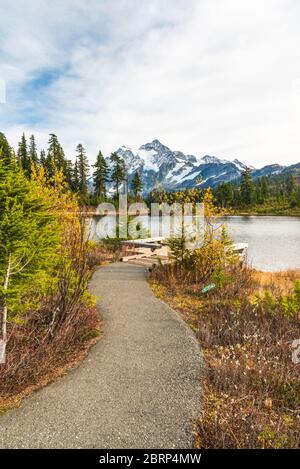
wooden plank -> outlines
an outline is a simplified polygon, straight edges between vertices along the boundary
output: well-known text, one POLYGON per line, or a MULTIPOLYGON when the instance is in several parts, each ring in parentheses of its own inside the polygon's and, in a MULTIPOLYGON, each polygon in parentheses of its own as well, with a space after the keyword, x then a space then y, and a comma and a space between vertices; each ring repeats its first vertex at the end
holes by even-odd
MULTIPOLYGON (((138 259, 147 258, 151 258, 151 255, 147 253, 142 253, 140 254, 139 254, 127 256, 122 257, 121 260, 123 262, 128 262, 129 260, 138 259)), ((154 256, 154 255, 152 252, 151 254, 154 256)))
POLYGON ((152 243, 148 242, 148 243, 142 241, 134 240, 130 240, 126 241, 121 241, 121 244, 124 245, 137 247, 146 248, 153 250, 159 249, 163 248, 161 244, 152 243))

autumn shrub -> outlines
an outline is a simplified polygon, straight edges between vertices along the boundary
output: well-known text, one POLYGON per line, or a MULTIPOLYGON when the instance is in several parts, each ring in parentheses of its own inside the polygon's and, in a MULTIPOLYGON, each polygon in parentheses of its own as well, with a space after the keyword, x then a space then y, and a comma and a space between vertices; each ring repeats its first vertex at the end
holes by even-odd
MULTIPOLYGON (((18 241, 19 232, 15 232, 17 242, 11 246, 13 263, 21 265, 23 277, 13 276, 9 279, 8 293, 20 284, 18 301, 7 302, 7 354, 5 363, 0 365, 0 393, 3 399, 20 392, 25 392, 27 388, 33 386, 74 360, 78 352, 85 350, 99 333, 100 319, 91 296, 88 292, 88 285, 91 269, 88 263, 89 243, 85 240, 84 224, 81 218, 76 196, 68 191, 61 174, 58 171, 48 183, 42 170, 37 174, 33 174, 32 181, 26 181, 20 172, 20 185, 26 197, 26 191, 32 189, 38 205, 42 204, 51 223, 47 227, 49 237, 55 240, 55 249, 50 251, 46 243, 41 252, 37 249, 39 232, 28 229, 18 241), (38 261, 47 248, 48 263, 38 261)), ((18 194, 15 198, 19 212, 19 224, 26 217, 25 223, 37 214, 36 206, 28 204, 27 208, 18 194)), ((9 229, 14 226, 14 217, 10 218, 8 209, 7 216, 2 211, 2 218, 9 229)), ((11 186, 13 192, 16 186, 11 186)))
POLYGON ((283 273, 266 276, 252 270, 233 253, 232 246, 225 231, 218 237, 210 230, 212 236, 208 236, 201 247, 193 251, 184 250, 182 260, 173 256, 173 262, 168 265, 159 266, 151 276, 151 284, 155 293, 180 312, 196 334, 205 356, 208 373, 203 381, 201 417, 196 423, 195 446, 207 448, 298 448, 300 444, 300 394, 299 365, 293 364, 291 343, 300 337, 300 273, 292 272, 286 280, 283 273))
POLYGON ((294 285, 293 290, 288 294, 279 294, 275 295, 270 289, 265 290, 263 294, 258 294, 255 299, 256 303, 267 312, 272 312, 276 317, 279 313, 287 317, 293 317, 299 315, 300 307, 300 281, 297 280, 294 285))
POLYGON ((207 374, 203 383, 201 419, 196 422, 197 435, 196 445, 207 448, 298 448, 300 439, 299 422, 300 389, 299 366, 293 363, 291 345, 294 340, 300 337, 299 304, 296 309, 299 285, 297 281, 289 293, 283 294, 281 290, 272 289, 272 295, 269 291, 257 293, 259 286, 256 274, 245 266, 229 265, 225 271, 231 280, 220 285, 206 294, 199 292, 199 283, 189 277, 189 281, 182 282, 182 277, 177 277, 175 266, 162 266, 153 273, 151 280, 154 291, 174 308, 178 310, 189 323, 196 334, 204 354, 207 365, 207 374))

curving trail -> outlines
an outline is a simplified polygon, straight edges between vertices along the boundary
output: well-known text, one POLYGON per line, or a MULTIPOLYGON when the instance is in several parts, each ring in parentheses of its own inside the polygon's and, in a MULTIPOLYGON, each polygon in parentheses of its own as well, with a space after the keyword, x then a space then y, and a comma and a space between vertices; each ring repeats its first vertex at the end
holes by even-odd
POLYGON ((85 361, 61 380, 46 387, 24 401, 20 408, 8 412, 0 418, 0 448, 189 448, 192 444, 192 420, 199 415, 200 403, 200 380, 203 368, 203 359, 196 340, 189 328, 169 307, 154 297, 147 283, 144 268, 130 264, 117 263, 98 269, 92 279, 90 287, 93 294, 97 295, 99 308, 104 319, 104 336, 91 351, 85 361))

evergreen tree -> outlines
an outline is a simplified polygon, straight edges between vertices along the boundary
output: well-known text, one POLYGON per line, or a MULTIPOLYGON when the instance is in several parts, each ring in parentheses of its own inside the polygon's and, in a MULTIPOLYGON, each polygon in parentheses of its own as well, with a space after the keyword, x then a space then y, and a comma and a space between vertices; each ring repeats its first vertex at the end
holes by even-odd
POLYGON ((5 136, 1 131, 0 134, 0 147, 1 159, 7 164, 11 163, 13 159, 13 153, 12 149, 9 144, 5 136))
POLYGON ((108 165, 104 157, 100 151, 97 156, 96 163, 92 166, 96 169, 95 170, 93 174, 94 186, 94 194, 98 197, 105 199, 106 197, 106 185, 109 179, 108 174, 109 174, 109 170, 108 165))
POLYGON ((27 147, 27 143, 24 132, 19 143, 18 148, 17 158, 20 166, 23 170, 26 176, 30 178, 31 172, 31 164, 28 149, 27 147))
POLYGON ((67 168, 67 162, 65 157, 64 152, 60 144, 56 135, 54 134, 50 134, 48 152, 47 150, 46 166, 49 179, 53 178, 56 170, 62 171, 63 174, 66 178, 67 168))
POLYGON ((37 167, 39 162, 38 157, 37 149, 34 135, 31 135, 29 142, 29 157, 31 165, 32 166, 33 164, 36 168, 37 167))
POLYGON ((73 180, 72 184, 72 188, 74 192, 78 192, 79 190, 79 175, 78 164, 78 160, 76 156, 76 160, 74 166, 73 180))
POLYGON ((214 192, 215 197, 217 202, 217 205, 222 207, 223 208, 231 206, 233 202, 234 194, 234 189, 232 183, 222 183, 217 186, 217 187, 214 192))
POLYGON ((116 153, 112 153, 110 159, 111 162, 113 166, 111 175, 111 179, 115 186, 116 193, 116 197, 119 198, 119 191, 121 183, 125 181, 126 180, 126 176, 125 165, 124 160, 116 153))
POLYGON ((5 354, 7 339, 7 321, 23 313, 26 308, 33 308, 37 291, 43 281, 45 289, 47 286, 46 271, 51 272, 55 261, 55 255, 59 241, 57 234, 58 228, 56 222, 50 212, 50 202, 46 200, 35 183, 29 181, 21 169, 17 166, 16 161, 4 166, 4 162, 0 157, 0 290, 0 320, 1 326, 0 337, 0 363, 5 361, 5 354))
POLYGON ((263 200, 264 202, 268 196, 268 181, 266 177, 265 176, 261 178, 261 192, 263 200))
POLYGON ((82 144, 79 144, 76 149, 77 153, 77 167, 78 173, 79 187, 79 191, 82 196, 83 196, 87 195, 88 191, 88 187, 89 167, 88 160, 86 154, 86 152, 82 144))
POLYGON ((296 188, 296 186, 294 178, 292 174, 289 174, 286 179, 285 182, 286 191, 289 196, 293 194, 296 188))
POLYGON ((46 154, 45 150, 42 150, 40 153, 40 165, 44 167, 45 171, 47 167, 47 161, 46 154))
POLYGON ((246 205, 250 205, 253 201, 254 190, 254 186, 252 177, 252 173, 250 168, 247 168, 241 175, 241 181, 240 185, 241 191, 241 200, 242 204, 246 205))
POLYGON ((133 177, 131 184, 131 188, 134 194, 135 198, 136 202, 138 198, 138 195, 142 192, 143 186, 143 184, 140 176, 138 172, 136 171, 133 177))
POLYGON ((74 184, 74 173, 75 169, 72 161, 68 159, 66 161, 65 175, 64 173, 65 179, 70 189, 75 191, 74 184))

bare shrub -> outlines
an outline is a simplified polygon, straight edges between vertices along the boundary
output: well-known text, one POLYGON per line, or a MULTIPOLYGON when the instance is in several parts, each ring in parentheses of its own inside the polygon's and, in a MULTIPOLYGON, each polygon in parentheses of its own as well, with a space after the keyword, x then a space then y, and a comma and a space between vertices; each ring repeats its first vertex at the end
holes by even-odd
POLYGON ((95 308, 88 308, 78 303, 52 338, 49 334, 49 324, 45 321, 45 317, 40 314, 29 315, 23 324, 10 324, 8 332, 8 351, 6 364, 1 365, 0 395, 2 401, 10 397, 15 396, 27 389, 28 386, 33 387, 38 386, 40 382, 46 381, 60 374, 62 368, 76 360, 82 351, 83 353, 99 334, 100 324, 100 317, 95 308))

